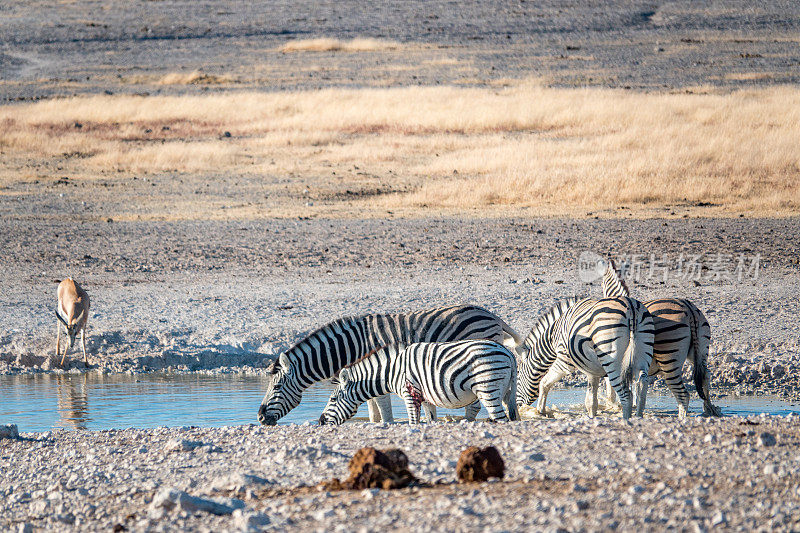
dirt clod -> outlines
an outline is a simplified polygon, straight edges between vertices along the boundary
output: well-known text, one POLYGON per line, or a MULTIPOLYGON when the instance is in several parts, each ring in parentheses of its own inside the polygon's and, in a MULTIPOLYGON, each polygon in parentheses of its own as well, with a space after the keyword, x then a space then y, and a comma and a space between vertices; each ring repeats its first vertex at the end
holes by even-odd
POLYGON ((491 446, 482 449, 474 446, 471 446, 462 452, 459 458, 456 469, 458 482, 482 482, 492 477, 503 478, 505 467, 503 460, 498 451, 495 447, 491 446))
POLYGON ((354 455, 349 464, 350 477, 342 483, 336 478, 320 485, 326 490, 361 490, 369 488, 378 488, 387 490, 405 487, 418 480, 408 469, 408 458, 401 449, 378 450, 367 446, 358 450, 354 455))

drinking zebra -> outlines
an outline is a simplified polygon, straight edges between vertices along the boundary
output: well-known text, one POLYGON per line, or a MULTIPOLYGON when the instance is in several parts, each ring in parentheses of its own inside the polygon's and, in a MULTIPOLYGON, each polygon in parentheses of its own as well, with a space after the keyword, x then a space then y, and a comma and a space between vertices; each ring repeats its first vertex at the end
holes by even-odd
POLYGON ((637 395, 636 414, 641 417, 646 397, 647 373, 652 360, 653 330, 652 318, 641 303, 628 297, 596 299, 570 299, 559 302, 542 315, 525 340, 526 355, 520 367, 517 394, 517 406, 530 404, 536 399, 538 412, 544 415, 547 395, 551 387, 575 366, 586 375, 590 384, 586 399, 586 406, 590 416, 595 416, 597 411, 597 392, 600 379, 607 375, 611 385, 618 394, 622 404, 623 418, 629 418, 632 410, 631 384, 635 383, 637 395))
POLYGON ((515 392, 516 382, 516 356, 505 347, 493 341, 479 340, 467 340, 454 342, 434 343, 415 343, 406 347, 395 345, 384 347, 341 370, 337 384, 320 418, 320 424, 340 424, 353 416, 362 402, 390 393, 398 394, 404 400, 410 424, 418 424, 420 407, 423 402, 446 408, 460 408, 479 401, 487 410, 492 421, 517 420, 515 392))
MULTIPOLYGON (((459 305, 401 314, 373 314, 338 319, 313 332, 279 356, 278 361, 267 370, 271 375, 267 391, 259 409, 258 418, 262 424, 272 425, 300 403, 303 391, 313 383, 331 378, 340 370, 371 351, 383 346, 398 344, 407 345, 417 342, 441 342, 472 339, 486 339, 498 342, 506 341, 517 346, 523 339, 500 318, 485 309, 470 305, 459 305)), ((381 416, 384 421, 390 421, 391 405, 386 397, 381 407, 381 416)), ((466 417, 473 420, 479 409, 477 405, 468 407, 466 417)))
MULTIPOLYGON (((653 358, 649 372, 650 376, 661 375, 677 401, 679 419, 687 416, 689 401, 689 393, 683 381, 683 369, 687 359, 693 364, 693 378, 697 392, 703 402, 705 416, 722 416, 721 410, 711 403, 709 391, 710 383, 707 361, 711 336, 709 323, 701 311, 690 300, 673 298, 662 298, 648 301, 643 304, 654 318, 654 335, 653 358)), ((629 296, 628 287, 618 274, 614 262, 610 260, 602 280, 603 295, 608 297, 629 296)), ((607 381, 606 386, 608 399, 613 402, 615 397, 614 392, 607 381)))

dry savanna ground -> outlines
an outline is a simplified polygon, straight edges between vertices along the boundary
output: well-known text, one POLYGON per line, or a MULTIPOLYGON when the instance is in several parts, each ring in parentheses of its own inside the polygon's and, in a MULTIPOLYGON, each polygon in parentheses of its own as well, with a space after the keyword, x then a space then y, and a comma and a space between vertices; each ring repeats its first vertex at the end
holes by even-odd
MULTIPOLYGON (((144 215, 149 218, 238 218, 308 214, 412 212, 427 208, 457 211, 506 212, 523 209, 527 214, 620 214, 619 208, 635 214, 768 215, 797 213, 800 203, 800 88, 785 86, 724 91, 710 88, 650 93, 598 88, 552 88, 530 81, 494 88, 414 87, 388 89, 335 89, 266 93, 244 92, 174 96, 82 96, 0 107, 0 196, 35 197, 57 178, 90 187, 114 188, 138 178, 160 185, 135 200, 151 206, 144 215), (228 196, 241 200, 225 206, 203 194, 203 184, 224 182, 228 196), (166 201, 157 192, 179 182, 194 194, 176 194, 166 201), (289 200, 270 204, 277 194, 289 200)), ((298 49, 392 46, 392 42, 349 42, 318 40, 292 44, 298 49)), ((215 83, 200 73, 163 78, 162 83, 215 83)), ((121 207, 120 218, 133 217, 121 207)))

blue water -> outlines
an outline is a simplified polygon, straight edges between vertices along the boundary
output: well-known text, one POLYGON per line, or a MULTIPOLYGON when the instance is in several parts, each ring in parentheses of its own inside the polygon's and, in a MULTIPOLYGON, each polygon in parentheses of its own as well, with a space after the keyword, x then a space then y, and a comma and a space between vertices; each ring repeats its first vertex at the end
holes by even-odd
MULTIPOLYGON (((0 424, 11 423, 17 424, 21 432, 44 431, 56 428, 76 429, 147 428, 163 426, 190 426, 213 427, 257 423, 256 414, 264 393, 264 377, 229 374, 211 375, 154 373, 137 375, 88 373, 68 375, 46 374, 0 376, 0 424)), ((765 413, 783 415, 800 412, 800 403, 760 396, 756 397, 727 397, 714 400, 727 415, 743 415, 765 413)), ((317 420, 330 392, 330 384, 320 383, 305 392, 300 406, 289 413, 280 423, 300 423, 317 420)), ((548 406, 583 416, 584 389, 553 390, 548 397, 548 406)), ((675 399, 651 391, 648 395, 647 412, 658 415, 677 415, 675 399)), ((393 397, 395 418, 406 418, 405 410, 399 398, 393 397)), ((437 409, 439 417, 464 415, 462 410, 437 409)), ((702 407, 700 400, 693 397, 689 413, 698 414, 702 407)), ((367 417, 367 410, 364 404, 356 416, 367 417)), ((487 414, 482 411, 479 418, 487 414)))

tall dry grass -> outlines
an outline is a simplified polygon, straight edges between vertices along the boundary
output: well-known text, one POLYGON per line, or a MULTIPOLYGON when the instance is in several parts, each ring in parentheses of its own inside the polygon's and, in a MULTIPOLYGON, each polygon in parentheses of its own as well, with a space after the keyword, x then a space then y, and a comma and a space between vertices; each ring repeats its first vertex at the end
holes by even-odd
POLYGON ((69 157, 88 171, 230 173, 324 177, 344 182, 395 181, 412 192, 388 194, 369 202, 387 208, 410 206, 469 208, 492 206, 570 207, 661 206, 707 202, 718 205, 717 210, 766 214, 797 211, 800 202, 800 89, 789 87, 744 90, 726 94, 649 94, 603 89, 553 89, 530 83, 503 89, 424 88, 333 90, 270 94, 258 93, 197 96, 95 96, 0 107, 0 148, 34 160, 69 157))

